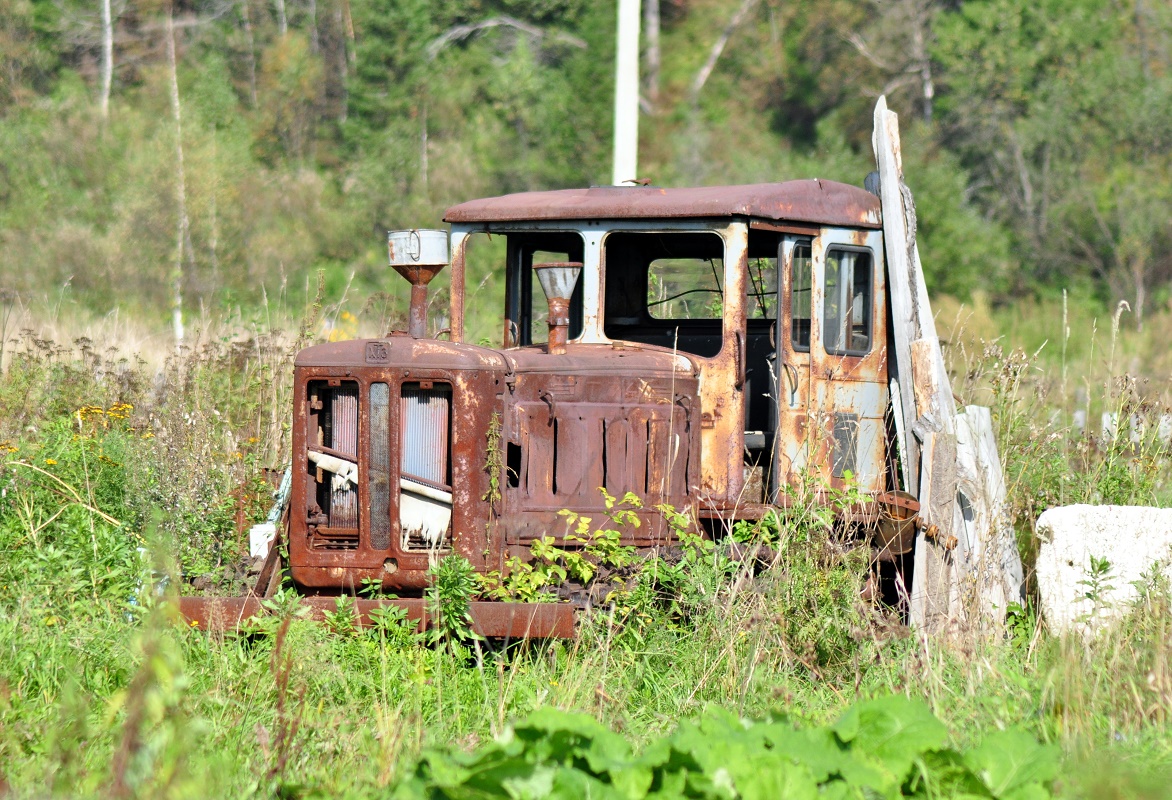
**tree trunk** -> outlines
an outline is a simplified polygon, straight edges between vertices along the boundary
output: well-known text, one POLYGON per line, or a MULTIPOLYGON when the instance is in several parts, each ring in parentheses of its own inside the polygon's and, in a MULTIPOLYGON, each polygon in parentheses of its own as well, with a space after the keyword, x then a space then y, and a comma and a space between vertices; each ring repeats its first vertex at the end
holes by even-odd
POLYGON ((1135 286, 1135 313, 1138 332, 1143 332, 1144 308, 1146 300, 1146 257, 1142 251, 1132 257, 1132 269, 1135 286))
POLYGON ((932 0, 915 0, 915 6, 913 10, 912 53, 913 61, 920 77, 922 112, 923 119, 927 122, 931 122, 933 114, 934 84, 932 78, 931 61, 928 49, 928 43, 931 35, 930 26, 932 0))
POLYGON ((248 49, 247 62, 249 85, 249 95, 251 108, 255 109, 258 103, 257 96, 256 65, 255 44, 249 4, 251 0, 242 0, 241 6, 248 49))
POLYGON ((309 22, 310 30, 310 38, 311 52, 317 54, 320 49, 320 41, 317 22, 317 4, 316 0, 309 0, 309 12, 310 18, 309 22))
POLYGON ((349 47, 346 52, 346 56, 351 68, 355 68, 357 63, 356 46, 355 48, 356 38, 355 33, 349 0, 340 0, 341 11, 344 21, 345 38, 349 43, 349 47))
POLYGON ((111 0, 102 0, 101 6, 102 28, 102 65, 100 110, 103 121, 108 119, 108 110, 112 84, 113 58, 113 29, 111 9, 111 0))
POLYGON ((689 96, 692 106, 698 104, 700 94, 706 82, 709 78, 733 33, 744 21, 760 0, 743 0, 742 4, 734 14, 711 49, 708 58, 696 75, 690 88, 689 96))
POLYGON ((177 224, 175 261, 172 276, 173 297, 172 304, 172 323, 176 344, 182 343, 184 336, 183 314, 184 252, 190 236, 187 208, 182 130, 181 109, 177 76, 177 66, 172 5, 168 3, 166 14, 166 52, 169 70, 171 107, 175 128, 177 224))
POLYGON ((421 188, 425 198, 428 194, 429 167, 428 144, 428 104, 426 96, 421 100, 420 117, 420 174, 421 188))
POLYGON ((211 291, 215 292, 218 288, 218 236, 219 232, 217 196, 219 187, 218 154, 217 137, 215 128, 213 126, 212 135, 212 149, 211 166, 212 174, 210 204, 210 214, 211 218, 210 231, 211 278, 210 285, 211 291))
POLYGON ((645 54, 646 98, 653 113, 659 98, 660 80, 660 0, 644 0, 644 28, 646 39, 646 45, 645 54))
POLYGON ((338 84, 340 89, 339 122, 345 124, 348 114, 348 99, 347 82, 349 70, 349 52, 352 48, 347 44, 351 41, 352 31, 347 32, 345 2, 337 2, 334 6, 335 22, 339 32, 340 45, 337 51, 337 64, 338 84))
POLYGON ((285 0, 276 0, 276 8, 279 33, 282 37, 286 35, 288 30, 287 23, 285 0))

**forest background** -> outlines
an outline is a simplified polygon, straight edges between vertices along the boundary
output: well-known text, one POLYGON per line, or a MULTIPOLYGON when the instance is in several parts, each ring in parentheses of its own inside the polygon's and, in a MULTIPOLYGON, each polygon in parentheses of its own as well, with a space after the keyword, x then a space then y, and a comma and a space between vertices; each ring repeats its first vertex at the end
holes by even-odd
MULTIPOLYGON (((393 325, 406 310, 406 286, 385 269, 385 230, 438 225, 444 207, 466 199, 515 191, 606 183, 610 170, 615 3, 590 0, 0 0, 0 283, 7 309, 38 309, 35 318, 130 318, 165 346, 175 310, 192 319, 254 318, 279 299, 301 309, 324 268, 326 298, 377 328, 393 325)), ((1172 260, 1172 6, 1147 0, 816 0, 649 0, 643 4, 640 176, 666 187, 822 177, 858 184, 871 168, 871 107, 882 93, 904 122, 906 172, 920 210, 920 239, 930 291, 969 303, 995 334, 1034 318, 1033 303, 1051 311, 1064 288, 1075 315, 1108 317, 1122 299, 1130 304, 1124 330, 1167 316, 1172 260)), ((1148 336, 1144 366, 1162 370, 1163 328, 1148 336)), ((480 289, 492 293, 498 264, 485 264, 480 289)))
MULTIPOLYGON (((214 636, 173 625, 155 592, 196 591, 196 580, 236 582, 249 526, 268 511, 271 470, 288 464, 292 353, 306 342, 383 333, 404 323, 408 285, 385 267, 387 229, 437 226, 446 205, 502 192, 607 183, 610 171, 615 9, 609 0, 0 0, 0 793, 20 797, 412 796, 403 787, 497 757, 489 740, 532 711, 533 742, 596 741, 625 770, 613 741, 578 718, 550 716, 549 708, 586 712, 646 753, 666 753, 664 734, 713 768, 694 794, 728 797, 726 765, 766 763, 725 743, 755 736, 730 714, 767 721, 779 712, 814 731, 836 719, 841 736, 863 715, 935 734, 889 752, 900 765, 883 795, 1164 798, 1172 779, 1172 588, 1153 584, 1122 623, 1092 642, 1048 634, 1031 599, 1012 609, 1005 637, 928 643, 859 598, 869 565, 841 548, 825 509, 798 507, 770 529, 742 531, 777 548, 779 564, 752 581, 713 543, 664 581, 654 569, 622 613, 584 615, 577 641, 481 650, 476 642, 426 641, 393 614, 359 632, 343 598, 324 626, 295 619, 288 593, 248 636, 214 636), (939 725, 898 704, 902 694, 939 716, 958 752, 942 751, 939 725)), ((871 108, 881 92, 901 117, 905 171, 919 208, 919 244, 959 397, 991 405, 1024 562, 1032 580, 1035 519, 1045 507, 1073 503, 1170 504, 1172 464, 1164 420, 1172 361, 1172 5, 1151 0, 644 0, 640 175, 664 187, 826 177, 859 185, 871 168, 871 108)), ((500 254, 487 246, 473 267, 470 341, 499 333, 500 254)), ((1084 585, 1095 606, 1117 578, 1093 559, 1084 585)), ((437 313, 445 301, 442 275, 431 294, 437 313)))

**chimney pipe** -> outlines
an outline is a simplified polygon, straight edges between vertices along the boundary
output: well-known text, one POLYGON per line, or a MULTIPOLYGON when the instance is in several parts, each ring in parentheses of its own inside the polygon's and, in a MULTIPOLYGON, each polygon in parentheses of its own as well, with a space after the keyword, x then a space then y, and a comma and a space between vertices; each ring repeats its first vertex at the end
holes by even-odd
POLYGON ((427 285, 448 263, 448 236, 446 230, 410 230, 388 232, 388 249, 390 265, 411 284, 408 331, 413 338, 425 338, 427 334, 427 285))
POLYGON ((565 353, 568 336, 570 300, 582 268, 582 262, 550 262, 532 265, 546 296, 549 309, 547 321, 548 327, 548 338, 547 353, 560 355, 565 353))

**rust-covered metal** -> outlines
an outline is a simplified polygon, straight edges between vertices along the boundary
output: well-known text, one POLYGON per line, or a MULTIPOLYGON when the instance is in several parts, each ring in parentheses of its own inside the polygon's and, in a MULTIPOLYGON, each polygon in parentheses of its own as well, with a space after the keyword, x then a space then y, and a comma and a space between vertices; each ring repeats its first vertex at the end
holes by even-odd
MULTIPOLYGON (((847 487, 860 493, 839 516, 848 527, 873 533, 875 552, 889 561, 906 553, 915 521, 914 496, 902 494, 892 437, 888 390, 889 305, 878 198, 860 189, 822 180, 744 186, 676 189, 610 187, 518 194, 451 207, 450 340, 426 339, 422 288, 440 266, 403 271, 413 284, 410 333, 309 347, 296 357, 293 418, 293 478, 287 526, 288 573, 314 609, 333 608, 331 596, 378 584, 419 620, 432 566, 451 553, 465 557, 477 571, 508 573, 510 558, 528 559, 533 541, 547 537, 572 548, 564 509, 604 522, 613 498, 635 497, 639 524, 622 529, 622 543, 646 550, 672 543, 661 505, 684 511, 709 532, 736 519, 757 519, 800 496, 833 503, 847 487), (506 237, 505 294, 499 348, 465 342, 469 242, 484 234, 506 237), (658 262, 686 272, 689 263, 715 288, 686 288, 664 300, 652 277, 658 262), (695 317, 656 312, 675 297, 701 291, 712 293, 695 317), (766 290, 762 263, 774 272, 766 290)), ((480 603, 473 614, 486 635, 562 636, 573 633, 569 606, 480 603)), ((257 613, 259 597, 220 600, 184 599, 183 608, 203 623, 257 613)))
POLYGON ((289 530, 289 572, 303 587, 356 589, 372 580, 393 591, 421 591, 428 583, 427 571, 434 559, 455 551, 481 570, 504 569, 507 546, 567 533, 559 510, 604 511, 602 487, 618 498, 631 491, 648 509, 632 544, 666 543, 662 515, 649 509, 660 503, 689 507, 700 477, 698 382, 691 362, 661 349, 569 344, 564 354, 551 354, 538 346, 499 353, 478 346, 403 337, 321 345, 298 355, 294 401, 294 453, 330 448, 315 442, 338 424, 314 408, 314 388, 369 397, 373 388, 383 386, 391 404, 387 451, 400 454, 384 470, 372 469, 371 404, 366 402, 355 434, 359 520, 353 531, 326 530, 334 520, 318 499, 337 479, 309 462, 295 466, 289 530), (440 548, 410 547, 400 528, 398 488, 405 477, 451 496, 451 531, 440 548), (450 398, 450 413, 419 411, 418 395, 441 386, 450 398), (422 428, 446 425, 435 436, 447 461, 421 449, 422 428), (498 453, 488 453, 488 431, 495 424, 499 428, 498 453), (389 536, 377 540, 366 531, 389 527, 389 536), (491 499, 492 477, 501 491, 500 501, 491 499), (376 508, 391 518, 375 521, 370 517, 376 508))
MULTIPOLYGON (((509 603, 472 601, 469 606, 473 632, 486 638, 503 639, 542 638, 571 638, 575 635, 573 606, 563 603, 509 603)), ((251 622, 269 613, 260 597, 180 597, 178 603, 180 612, 191 627, 205 631, 246 629, 251 622)), ((433 626, 426 610, 426 602, 421 598, 385 598, 377 599, 355 598, 350 601, 357 626, 366 627, 372 624, 370 613, 378 608, 392 606, 404 609, 408 620, 416 623, 420 632, 433 626)), ((311 595, 300 598, 299 604, 308 610, 308 619, 325 620, 325 613, 337 611, 337 596, 311 595)))
POLYGON ((816 223, 821 225, 878 229, 881 225, 879 198, 860 188, 832 181, 809 179, 748 185, 678 188, 646 186, 615 187, 611 186, 520 193, 466 202, 449 208, 443 219, 450 223, 546 220, 663 219, 742 216, 767 220, 816 223))

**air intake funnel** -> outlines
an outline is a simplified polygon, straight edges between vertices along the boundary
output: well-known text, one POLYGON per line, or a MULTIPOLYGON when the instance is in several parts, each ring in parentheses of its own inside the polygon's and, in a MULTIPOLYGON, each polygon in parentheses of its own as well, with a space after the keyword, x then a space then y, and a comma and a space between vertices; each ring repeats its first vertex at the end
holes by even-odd
POLYGON ((415 338, 425 338, 427 334, 427 285, 449 263, 448 252, 448 233, 441 230, 408 230, 388 232, 389 264, 412 285, 408 329, 410 335, 415 338))
POLYGON ((548 319, 548 353, 553 354, 565 354, 568 336, 570 299, 582 268, 582 262, 551 262, 532 265, 547 299, 549 308, 548 319))

